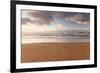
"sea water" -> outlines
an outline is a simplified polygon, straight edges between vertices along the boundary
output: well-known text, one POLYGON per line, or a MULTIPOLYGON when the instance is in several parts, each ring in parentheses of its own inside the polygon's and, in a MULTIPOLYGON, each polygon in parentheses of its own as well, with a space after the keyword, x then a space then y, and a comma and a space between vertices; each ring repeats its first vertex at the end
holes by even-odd
POLYGON ((22 36, 22 43, 51 43, 54 42, 52 43, 56 42, 54 43, 65 42, 89 42, 89 37, 90 39, 89 35, 67 35, 65 36, 22 36))

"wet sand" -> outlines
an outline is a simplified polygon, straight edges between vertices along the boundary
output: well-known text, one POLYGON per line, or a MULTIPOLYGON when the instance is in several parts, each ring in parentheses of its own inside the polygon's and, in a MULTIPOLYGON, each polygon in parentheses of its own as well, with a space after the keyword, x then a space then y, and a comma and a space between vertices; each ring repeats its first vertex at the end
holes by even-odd
POLYGON ((71 43, 38 43, 26 44, 22 44, 21 55, 21 62, 23 63, 38 62, 54 61, 60 61, 75 60, 82 60, 89 59, 90 57, 90 46, 89 42, 84 42, 78 43, 74 42, 76 43, 69 42, 71 43))

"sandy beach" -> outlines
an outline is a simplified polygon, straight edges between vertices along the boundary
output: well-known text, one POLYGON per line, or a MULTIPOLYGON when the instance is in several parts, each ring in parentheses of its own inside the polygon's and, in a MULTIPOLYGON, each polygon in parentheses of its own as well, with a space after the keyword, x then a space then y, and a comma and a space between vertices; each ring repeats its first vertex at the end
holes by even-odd
POLYGON ((89 42, 83 42, 79 43, 81 42, 77 42, 73 43, 75 42, 72 42, 68 43, 36 43, 26 44, 22 44, 21 53, 21 62, 23 63, 38 62, 54 61, 60 61, 75 60, 82 60, 89 59, 90 57, 90 46, 89 42))

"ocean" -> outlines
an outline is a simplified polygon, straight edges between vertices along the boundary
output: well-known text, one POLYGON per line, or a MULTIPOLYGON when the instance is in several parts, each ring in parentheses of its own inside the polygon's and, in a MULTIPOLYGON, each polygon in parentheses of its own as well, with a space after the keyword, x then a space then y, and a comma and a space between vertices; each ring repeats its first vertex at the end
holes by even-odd
POLYGON ((90 38, 89 40, 90 37, 87 35, 70 35, 64 36, 66 35, 62 36, 58 36, 60 35, 56 36, 22 36, 22 44, 29 43, 52 43, 57 42, 55 43, 64 42, 89 42, 90 38))

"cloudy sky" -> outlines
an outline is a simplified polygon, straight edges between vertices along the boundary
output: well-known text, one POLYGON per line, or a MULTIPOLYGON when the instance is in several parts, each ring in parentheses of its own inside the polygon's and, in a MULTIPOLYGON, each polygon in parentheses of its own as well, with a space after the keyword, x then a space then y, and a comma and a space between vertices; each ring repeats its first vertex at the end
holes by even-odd
POLYGON ((55 31, 57 32, 61 31, 74 30, 89 30, 90 28, 90 15, 89 13, 85 13, 71 12, 63 12, 49 11, 45 11, 29 10, 22 10, 21 22, 22 26, 22 33, 26 33, 24 34, 30 33, 31 35, 31 33, 46 32, 51 32, 55 31))

